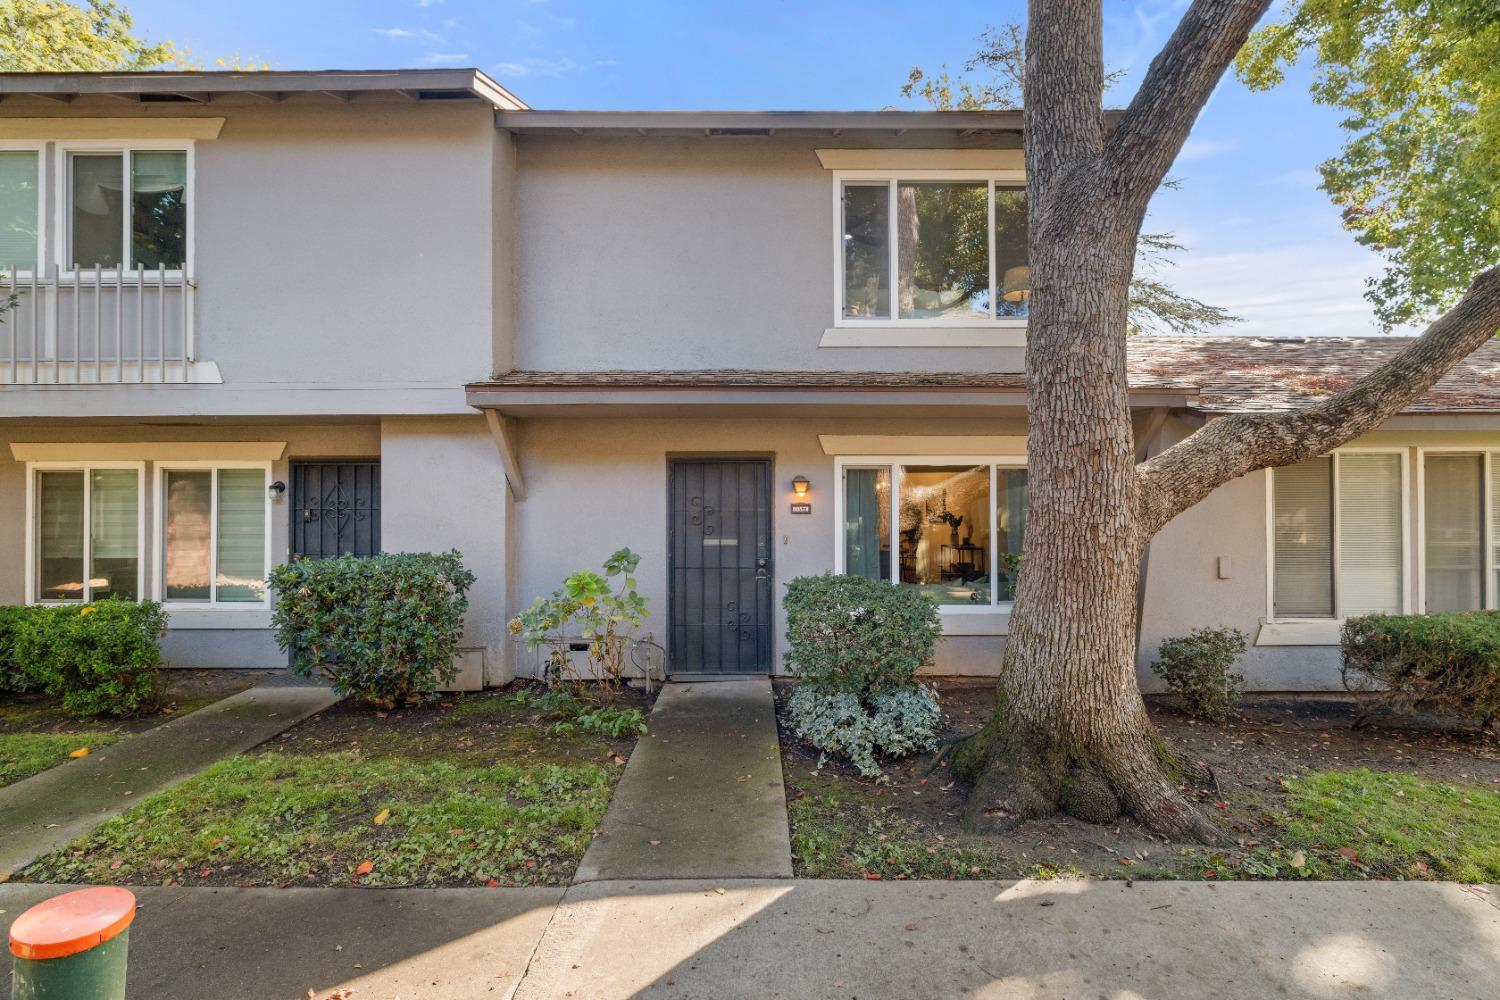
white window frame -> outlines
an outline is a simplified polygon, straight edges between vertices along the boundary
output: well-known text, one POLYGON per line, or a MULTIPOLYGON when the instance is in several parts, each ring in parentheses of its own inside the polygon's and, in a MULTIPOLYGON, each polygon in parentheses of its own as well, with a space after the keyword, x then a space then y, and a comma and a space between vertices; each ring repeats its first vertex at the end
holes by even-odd
POLYGON ((996 188, 1025 188, 1025 171, 1017 169, 969 170, 834 170, 832 178, 832 213, 834 270, 833 329, 890 330, 909 328, 974 328, 990 330, 1025 330, 1028 317, 995 316, 997 283, 994 240, 994 193, 996 188), (955 315, 926 318, 897 318, 895 305, 898 281, 897 214, 895 210, 896 188, 901 181, 931 182, 982 181, 987 185, 987 226, 990 296, 990 316, 955 315), (846 183, 868 183, 881 181, 888 184, 888 224, 889 282, 891 286, 891 315, 886 318, 853 319, 844 316, 844 245, 843 190, 846 183))
MULTIPOLYGON (((1413 564, 1411 547, 1413 517, 1419 515, 1414 509, 1420 502, 1420 471, 1418 480, 1417 501, 1413 502, 1410 471, 1411 457, 1409 447, 1355 447, 1338 449, 1328 454, 1331 459, 1331 566, 1334 607, 1333 616, 1276 616, 1274 599, 1276 574, 1275 543, 1275 469, 1268 469, 1266 477, 1266 593, 1265 622, 1273 624, 1296 623, 1342 623, 1345 619, 1342 606, 1343 592, 1341 577, 1340 516, 1340 454, 1395 454, 1400 456, 1400 495, 1402 499, 1401 543, 1402 559, 1401 610, 1403 614, 1412 614, 1414 585, 1420 589, 1421 570, 1413 564)), ((1419 597, 1415 606, 1422 607, 1419 597)))
POLYGON ((37 175, 37 245, 35 251, 35 266, 30 269, 16 268, 17 277, 30 277, 40 274, 47 260, 48 242, 48 231, 46 206, 48 194, 48 172, 45 152, 46 144, 42 142, 30 142, 6 140, 0 143, 0 152, 32 152, 36 155, 37 175))
MULTIPOLYGON (((998 600, 996 582, 998 554, 993 541, 997 531, 997 469, 1027 469, 1025 454, 1018 455, 964 456, 839 456, 835 458, 834 538, 834 573, 842 575, 845 571, 845 474, 848 469, 887 468, 890 476, 890 542, 893 561, 899 552, 899 467, 989 466, 989 539, 988 552, 990 591, 990 602, 986 604, 938 605, 941 615, 990 615, 1009 612, 1015 602, 998 600)), ((891 572, 898 573, 894 561, 891 572)))
MULTIPOLYGON (((122 266, 118 268, 102 268, 101 273, 129 282, 136 274, 135 262, 132 258, 131 219, 133 200, 129 195, 133 155, 138 152, 185 152, 186 204, 184 268, 164 270, 167 278, 192 281, 195 240, 196 184, 195 141, 188 139, 123 140, 73 140, 56 143, 54 165, 58 194, 55 200, 54 224, 56 228, 54 263, 59 274, 74 277, 93 274, 93 267, 82 265, 75 269, 71 261, 72 155, 76 153, 91 154, 121 154, 123 179, 127 195, 122 218, 122 266)), ((157 275, 157 270, 146 270, 147 278, 157 275)))
POLYGON ((1484 447, 1440 446, 1436 447, 1420 446, 1415 448, 1417 469, 1416 484, 1416 501, 1420 508, 1416 524, 1417 550, 1416 583, 1416 607, 1426 615, 1425 462, 1426 455, 1480 456, 1482 460, 1481 477, 1482 523, 1484 534, 1481 540, 1482 556, 1482 588, 1484 609, 1493 610, 1500 608, 1500 590, 1495 584, 1494 534, 1495 528, 1492 466, 1496 451, 1484 447))
POLYGON ((146 463, 142 461, 38 461, 26 463, 25 526, 25 601, 31 605, 64 606, 81 606, 91 603, 91 568, 92 471, 107 469, 129 469, 137 471, 137 595, 145 597, 146 533, 146 463), (80 601, 42 600, 37 596, 36 561, 39 556, 36 517, 37 473, 43 471, 75 471, 83 473, 84 491, 83 570, 85 590, 80 601))
MULTIPOLYGON (((268 585, 260 602, 219 601, 217 596, 218 512, 219 470, 254 469, 264 471, 266 487, 272 482, 272 463, 263 461, 175 460, 156 462, 154 471, 155 525, 153 551, 154 598, 170 612, 201 610, 263 612, 271 608, 270 590, 268 585), (173 471, 197 471, 212 470, 210 501, 211 528, 210 535, 210 596, 208 601, 167 601, 164 575, 167 513, 167 503, 165 491, 166 473, 173 471)), ((264 524, 263 575, 269 575, 272 563, 273 504, 268 487, 262 491, 264 524)))

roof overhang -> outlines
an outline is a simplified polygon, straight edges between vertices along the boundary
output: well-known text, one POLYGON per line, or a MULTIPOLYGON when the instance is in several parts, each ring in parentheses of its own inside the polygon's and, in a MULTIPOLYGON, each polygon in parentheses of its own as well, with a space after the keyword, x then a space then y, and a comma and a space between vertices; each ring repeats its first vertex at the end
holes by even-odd
POLYGON ((225 95, 244 95, 277 102, 294 93, 319 94, 345 103, 360 94, 394 94, 415 101, 480 100, 501 111, 519 111, 528 107, 518 98, 478 69, 408 69, 404 70, 255 71, 93 73, 0 73, 0 100, 14 96, 38 97, 66 103, 84 95, 100 95, 147 103, 176 101, 206 103, 225 95))
POLYGON ((561 134, 606 133, 638 135, 682 135, 740 137, 767 137, 789 132, 842 134, 848 132, 899 136, 911 133, 932 133, 945 136, 976 137, 1021 132, 1023 115, 1020 110, 972 111, 644 111, 531 110, 497 113, 497 126, 521 133, 561 134))

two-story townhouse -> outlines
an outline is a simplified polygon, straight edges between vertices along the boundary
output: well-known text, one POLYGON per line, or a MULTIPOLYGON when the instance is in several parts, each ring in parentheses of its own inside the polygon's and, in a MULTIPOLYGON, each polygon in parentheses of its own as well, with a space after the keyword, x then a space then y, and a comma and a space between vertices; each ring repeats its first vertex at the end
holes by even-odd
MULTIPOLYGON (((924 590, 940 603, 945 629, 936 672, 986 674, 997 668, 1022 555, 1026 505, 1024 351, 1028 288, 1020 115, 1015 112, 559 112, 530 110, 479 72, 438 72, 0 77, 0 243, 22 302, 0 330, 0 493, 0 601, 81 601, 112 593, 161 598, 173 613, 168 653, 179 665, 276 665, 263 572, 279 560, 328 552, 459 548, 478 576, 466 637, 474 673, 496 682, 536 662, 504 636, 504 620, 567 575, 625 545, 644 555, 638 576, 674 676, 779 671, 783 642, 782 583, 809 572, 853 572, 924 590)), ((1500 503, 1500 352, 1488 346, 1408 412, 1334 456, 1229 483, 1153 542, 1141 601, 1143 677, 1158 640, 1203 624, 1239 626, 1253 638, 1244 670, 1256 690, 1336 688, 1338 622, 1349 613, 1500 607, 1494 510, 1500 503)), ((1342 385, 1402 345, 1397 339, 1134 338, 1129 367, 1139 453, 1152 454, 1222 413, 1292 406, 1342 385)))

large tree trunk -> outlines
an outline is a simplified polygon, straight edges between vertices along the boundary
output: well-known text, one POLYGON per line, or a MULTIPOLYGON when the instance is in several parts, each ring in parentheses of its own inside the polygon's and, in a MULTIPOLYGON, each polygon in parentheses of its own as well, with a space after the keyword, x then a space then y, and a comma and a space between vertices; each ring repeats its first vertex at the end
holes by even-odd
POLYGON ((955 768, 975 785, 963 819, 971 831, 994 831, 1062 809, 1082 819, 1106 823, 1125 810, 1159 833, 1213 842, 1227 835, 1179 790, 1185 764, 1173 760, 1148 719, 1135 676, 1136 599, 1140 560, 1150 539, 1165 523, 1227 481, 1268 465, 1288 465, 1325 452, 1373 429, 1421 395, 1435 380, 1500 328, 1500 267, 1479 277, 1467 297, 1413 346, 1347 391, 1292 413, 1221 418, 1145 464, 1135 466, 1125 362, 1128 288, 1139 229, 1148 203, 1209 95, 1270 0, 1195 0, 1113 131, 1102 116, 1102 13, 1100 0, 1031 0, 1027 48, 1025 132, 1032 297, 1027 346, 1029 506, 1024 565, 1001 669, 995 719, 955 753, 955 768))

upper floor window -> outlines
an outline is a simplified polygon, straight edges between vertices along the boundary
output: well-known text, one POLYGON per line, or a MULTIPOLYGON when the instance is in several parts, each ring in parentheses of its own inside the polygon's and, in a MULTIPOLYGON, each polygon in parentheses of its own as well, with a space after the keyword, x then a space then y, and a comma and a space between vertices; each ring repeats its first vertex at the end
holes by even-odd
POLYGON ((39 152, 35 150, 0 150, 0 270, 14 268, 19 271, 30 271, 35 268, 39 254, 40 185, 39 152))
POLYGON ((187 262, 189 185, 188 152, 183 149, 87 147, 65 147, 62 152, 63 190, 63 262, 65 269, 100 267, 114 269, 182 270, 187 262))
POLYGON ((839 174, 839 298, 837 322, 841 325, 879 324, 948 326, 992 324, 998 321, 1023 322, 1027 314, 1030 284, 1027 257, 1026 194, 1018 181, 970 172, 949 176, 881 176, 863 172, 839 174))

